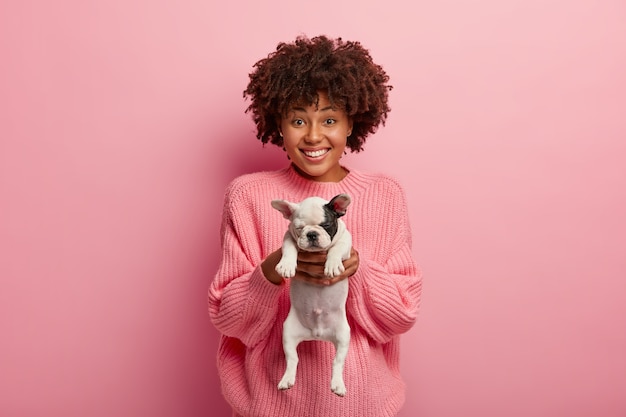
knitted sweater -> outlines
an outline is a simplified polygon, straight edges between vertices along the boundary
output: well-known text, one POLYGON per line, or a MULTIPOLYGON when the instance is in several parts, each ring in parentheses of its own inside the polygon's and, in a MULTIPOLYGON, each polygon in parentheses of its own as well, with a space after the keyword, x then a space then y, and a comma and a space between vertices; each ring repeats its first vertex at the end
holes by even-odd
POLYGON ((224 396, 237 415, 248 417, 394 417, 405 400, 405 386, 399 370, 399 335, 409 330, 416 320, 421 292, 421 273, 413 258, 405 194, 398 182, 388 176, 352 171, 341 181, 335 183, 310 181, 299 176, 291 166, 278 171, 247 174, 233 180, 226 189, 221 231, 222 245, 222 260, 208 293, 209 313, 213 323, 222 334, 218 352, 218 367, 224 396), (349 280, 349 292, 346 309, 351 332, 351 339, 344 370, 347 393, 342 399, 330 391, 331 367, 335 352, 332 343, 324 341, 305 341, 298 346, 299 361, 295 385, 289 390, 281 391, 276 388, 286 366, 282 345, 282 324, 290 310, 289 279, 278 286, 264 278, 260 265, 269 254, 280 247, 289 222, 269 204, 272 199, 285 199, 296 202, 314 194, 328 200, 340 193, 348 193, 353 200, 343 219, 353 238, 353 246, 359 253, 359 269, 349 280))

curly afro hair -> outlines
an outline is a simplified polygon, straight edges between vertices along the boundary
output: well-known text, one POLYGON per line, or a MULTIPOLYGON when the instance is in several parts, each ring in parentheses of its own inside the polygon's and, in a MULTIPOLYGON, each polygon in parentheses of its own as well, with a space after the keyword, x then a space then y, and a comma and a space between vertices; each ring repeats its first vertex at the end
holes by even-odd
POLYGON ((347 138, 347 147, 353 152, 361 151, 368 135, 374 133, 382 122, 384 126, 390 108, 388 104, 388 93, 392 88, 388 83, 389 78, 381 66, 374 63, 368 51, 358 42, 344 41, 340 38, 330 39, 325 36, 318 36, 310 39, 301 35, 292 43, 279 43, 275 51, 256 63, 250 76, 250 81, 243 94, 244 98, 250 98, 250 103, 245 113, 251 111, 257 128, 257 137, 264 144, 269 142, 279 146, 284 146, 279 131, 280 118, 287 114, 294 103, 304 103, 308 105, 318 105, 318 91, 326 91, 332 105, 345 110, 353 122, 352 134, 347 138))

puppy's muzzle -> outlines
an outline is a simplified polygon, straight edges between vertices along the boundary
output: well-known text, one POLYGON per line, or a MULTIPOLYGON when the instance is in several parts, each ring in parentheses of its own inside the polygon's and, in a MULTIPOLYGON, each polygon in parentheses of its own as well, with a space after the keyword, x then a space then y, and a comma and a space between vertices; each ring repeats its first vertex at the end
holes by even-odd
POLYGON ((309 242, 314 243, 316 243, 318 239, 319 236, 317 232, 311 231, 310 231, 306 233, 306 236, 309 242))

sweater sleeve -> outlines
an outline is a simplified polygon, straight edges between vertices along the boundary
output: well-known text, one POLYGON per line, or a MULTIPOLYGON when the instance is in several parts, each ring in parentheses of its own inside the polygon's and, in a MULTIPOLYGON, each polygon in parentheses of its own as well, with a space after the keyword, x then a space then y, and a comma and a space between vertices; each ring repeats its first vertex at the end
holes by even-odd
POLYGON ((235 211, 235 207, 240 211, 246 211, 246 204, 233 204, 237 196, 230 188, 226 193, 221 228, 221 240, 222 256, 220 266, 210 286, 208 296, 208 306, 210 318, 216 327, 223 335, 239 339, 248 346, 253 346, 268 336, 277 315, 279 299, 286 285, 275 285, 267 280, 261 270, 262 250, 255 236, 257 230, 252 217, 235 211))
POLYGON ((359 268, 355 275, 350 278, 350 289, 347 304, 347 312, 362 329, 374 340, 380 343, 387 343, 395 336, 406 332, 413 326, 417 318, 421 298, 422 280, 421 270, 414 260, 412 252, 412 238, 404 193, 401 188, 397 188, 395 193, 392 193, 392 204, 387 210, 385 229, 387 240, 381 239, 376 243, 388 242, 388 247, 379 249, 376 259, 369 258, 365 259, 361 258, 359 268))

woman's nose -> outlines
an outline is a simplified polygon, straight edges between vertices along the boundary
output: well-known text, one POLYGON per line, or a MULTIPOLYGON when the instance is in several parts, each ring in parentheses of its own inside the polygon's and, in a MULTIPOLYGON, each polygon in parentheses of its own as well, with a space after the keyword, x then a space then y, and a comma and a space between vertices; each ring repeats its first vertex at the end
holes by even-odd
POLYGON ((306 142, 309 143, 316 143, 320 142, 323 138, 323 133, 321 128, 322 127, 316 124, 314 124, 310 126, 310 127, 305 138, 306 142))

